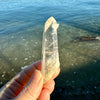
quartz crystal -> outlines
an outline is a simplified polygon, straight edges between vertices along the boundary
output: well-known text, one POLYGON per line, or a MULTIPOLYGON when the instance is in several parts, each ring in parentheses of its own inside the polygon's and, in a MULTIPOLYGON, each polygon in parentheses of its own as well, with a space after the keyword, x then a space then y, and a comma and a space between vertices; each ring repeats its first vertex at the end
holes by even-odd
POLYGON ((42 47, 42 72, 44 80, 43 80, 45 84, 48 80, 49 80, 56 71, 59 66, 60 66, 59 59, 58 46, 57 33, 57 29, 59 26, 59 25, 53 17, 50 17, 46 22, 44 28, 43 36, 42 47))

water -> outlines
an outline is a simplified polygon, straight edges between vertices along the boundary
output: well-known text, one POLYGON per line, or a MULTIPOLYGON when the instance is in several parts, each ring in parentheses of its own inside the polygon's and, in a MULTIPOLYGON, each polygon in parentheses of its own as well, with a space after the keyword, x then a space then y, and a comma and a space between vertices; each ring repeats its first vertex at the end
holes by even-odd
POLYGON ((100 83, 100 66, 100 42, 82 42, 74 43, 73 41, 76 37, 85 36, 100 36, 100 4, 99 0, 58 0, 12 0, 0 0, 0 87, 4 84, 12 77, 20 71, 25 67, 34 62, 40 59, 41 59, 41 45, 43 29, 43 26, 45 22, 50 16, 54 16, 54 17, 60 25, 58 32, 59 48, 61 67, 61 73, 57 80, 57 86, 60 87, 64 87, 69 86, 78 87, 88 85, 96 85, 100 83))

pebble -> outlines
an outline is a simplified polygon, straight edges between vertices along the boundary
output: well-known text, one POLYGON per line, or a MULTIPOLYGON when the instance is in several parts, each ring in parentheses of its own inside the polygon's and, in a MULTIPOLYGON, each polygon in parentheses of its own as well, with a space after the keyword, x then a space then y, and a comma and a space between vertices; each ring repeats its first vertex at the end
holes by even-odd
POLYGON ((95 89, 98 87, 94 86, 95 89))
POLYGON ((98 62, 96 61, 98 60, 94 60, 94 63, 98 62))
POLYGON ((26 63, 25 61, 24 64, 26 63))
POLYGON ((13 71, 14 71, 14 69, 14 68, 10 70, 13 71))
POLYGON ((96 87, 98 88, 95 88, 96 93, 100 93, 100 86, 96 87))
POLYGON ((78 74, 76 73, 78 72, 74 72, 74 75, 78 74))
POLYGON ((2 77, 6 76, 4 75, 6 74, 2 74, 2 77))
POLYGON ((23 65, 21 68, 22 69, 24 69, 23 65))
POLYGON ((11 36, 12 40, 14 37, 15 36, 11 36))
POLYGON ((31 58, 31 56, 28 57, 31 58))
POLYGON ((73 66, 74 66, 74 64, 70 64, 73 66))
POLYGON ((2 84, 4 83, 0 81, 0 84, 2 84))
POLYGON ((72 81, 72 83, 75 83, 75 81, 72 81))
POLYGON ((61 87, 59 90, 60 94, 62 91, 61 87))
POLYGON ((67 79, 66 83, 70 82, 68 81, 67 79))
POLYGON ((91 91, 86 91, 87 94, 91 93, 89 92, 91 91))
POLYGON ((15 60, 19 59, 17 58, 16 56, 15 60))
POLYGON ((34 58, 34 55, 31 56, 34 58))
POLYGON ((8 59, 11 60, 11 58, 8 59))
POLYGON ((24 69, 29 66, 22 66, 21 69, 24 69))
POLYGON ((28 60, 28 58, 24 58, 24 60, 28 60))
POLYGON ((30 41, 33 42, 33 40, 30 41))
POLYGON ((7 72, 5 71, 1 73, 5 74, 7 72))
POLYGON ((24 41, 27 39, 22 39, 24 41))
POLYGON ((35 47, 36 47, 35 43, 34 46, 35 47))
POLYGON ((38 44, 38 42, 35 42, 35 44, 38 44))
POLYGON ((23 35, 21 38, 23 39, 23 35))

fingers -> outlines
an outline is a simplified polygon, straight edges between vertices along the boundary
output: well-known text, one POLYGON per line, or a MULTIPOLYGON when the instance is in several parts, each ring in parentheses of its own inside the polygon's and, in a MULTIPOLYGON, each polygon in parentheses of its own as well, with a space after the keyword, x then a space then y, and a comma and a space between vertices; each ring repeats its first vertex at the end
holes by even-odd
POLYGON ((6 95, 7 98, 12 98, 16 96, 17 96, 27 83, 31 77, 33 73, 35 70, 35 69, 39 69, 40 71, 41 67, 41 61, 37 61, 39 62, 36 62, 29 66, 23 70, 12 79, 3 87, 1 91, 3 91, 3 95, 6 95))
POLYGON ((39 97, 38 100, 50 100, 50 94, 53 92, 55 84, 54 80, 50 79, 52 80, 49 80, 45 85, 44 83, 43 88, 39 97))
POLYGON ((41 70, 41 61, 38 61, 34 63, 29 66, 19 73, 21 74, 25 74, 29 77, 32 75, 35 69, 41 70))
POLYGON ((39 70, 35 70, 35 71, 31 78, 27 84, 23 89, 19 95, 14 99, 17 100, 37 100, 37 99, 39 96, 41 92, 43 85, 43 78, 41 72, 39 70))
POLYGON ((45 85, 44 83, 43 88, 48 89, 49 93, 51 94, 53 92, 55 85, 55 81, 51 79, 52 80, 49 80, 45 85))
POLYGON ((49 89, 43 89, 41 92, 41 93, 38 99, 36 100, 50 100, 50 94, 48 90, 49 89))
MULTIPOLYGON (((12 96, 13 97, 17 96, 27 83, 30 79, 31 77, 32 79, 32 74, 34 73, 36 69, 41 70, 41 61, 37 61, 39 62, 36 62, 26 68, 18 74, 10 81, 4 86, 7 88, 4 88, 4 93, 9 95, 10 93, 10 98, 12 96)), ((60 71, 60 69, 59 67, 56 73, 54 73, 54 74, 50 80, 45 84, 44 85, 45 89, 49 91, 49 94, 51 94, 54 88, 54 81, 49 81, 52 80, 57 77, 60 71), (53 85, 50 85, 51 84, 53 85)), ((38 86, 37 87, 38 89, 38 86)))

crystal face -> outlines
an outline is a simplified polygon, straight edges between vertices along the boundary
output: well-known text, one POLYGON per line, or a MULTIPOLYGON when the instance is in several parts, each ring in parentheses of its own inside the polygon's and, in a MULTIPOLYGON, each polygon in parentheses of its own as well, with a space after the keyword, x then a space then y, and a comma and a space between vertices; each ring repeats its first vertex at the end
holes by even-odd
POLYGON ((58 46, 57 33, 57 29, 59 26, 59 25, 53 17, 50 17, 46 22, 44 28, 43 36, 42 51, 42 71, 44 79, 44 83, 46 83, 52 76, 56 71, 59 66, 60 66, 59 59, 58 46))

